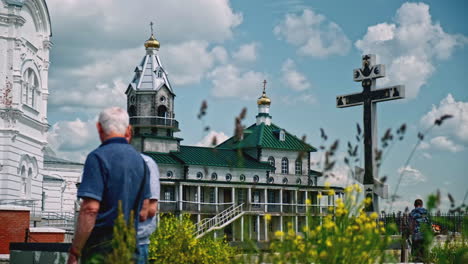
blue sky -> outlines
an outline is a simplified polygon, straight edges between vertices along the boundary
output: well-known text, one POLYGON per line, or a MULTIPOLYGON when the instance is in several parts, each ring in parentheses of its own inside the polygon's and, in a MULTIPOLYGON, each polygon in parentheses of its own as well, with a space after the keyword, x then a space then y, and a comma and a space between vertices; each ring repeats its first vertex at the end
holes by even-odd
MULTIPOLYGON (((356 123, 362 121, 362 107, 339 109, 335 108, 335 96, 361 91, 360 84, 352 82, 352 69, 360 67, 362 54, 370 52, 377 54, 377 61, 387 66, 387 78, 378 81, 377 86, 404 84, 407 90, 407 100, 378 103, 378 131, 381 136, 387 128, 397 129, 403 122, 408 125, 407 137, 393 147, 380 172, 380 176, 388 175, 391 192, 416 139, 417 132, 426 129, 441 114, 453 114, 454 118, 428 135, 407 168, 400 192, 403 196, 395 205, 400 209, 415 199, 440 189, 444 196, 450 191, 459 202, 467 191, 468 175, 468 73, 468 24, 464 12, 468 6, 467 1, 409 1, 233 1, 139 1, 137 5, 128 1, 48 0, 52 18, 54 46, 51 53, 49 122, 52 126, 49 139, 57 152, 70 159, 81 159, 98 144, 94 124, 97 112, 104 107, 112 105, 125 105, 124 91, 136 66, 145 52, 142 44, 149 36, 149 21, 155 21, 156 36, 161 43, 160 56, 177 95, 175 113, 181 125, 183 144, 202 144, 215 134, 220 139, 233 134, 235 116, 246 106, 248 110, 247 126, 253 123, 257 111, 255 102, 261 91, 263 78, 268 80, 267 93, 272 99, 271 113, 274 123, 299 136, 306 135, 308 142, 315 146, 321 145, 319 129, 324 128, 330 139, 340 139, 342 152, 348 139, 353 142, 356 123), (202 100, 208 101, 207 115, 202 122, 196 116, 202 100), (204 126, 210 126, 211 132, 203 132, 204 126)), ((337 178, 329 180, 336 184, 346 182, 346 167, 339 163, 336 169, 337 178)))

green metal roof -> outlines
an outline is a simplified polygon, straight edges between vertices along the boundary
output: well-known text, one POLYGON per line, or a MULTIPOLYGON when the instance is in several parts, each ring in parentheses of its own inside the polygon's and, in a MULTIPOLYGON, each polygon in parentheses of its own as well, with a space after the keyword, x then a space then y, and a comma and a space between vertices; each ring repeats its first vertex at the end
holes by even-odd
POLYGON ((266 162, 259 162, 241 151, 229 149, 223 149, 189 146, 180 146, 180 152, 172 152, 170 153, 185 164, 190 165, 212 166, 221 167, 244 168, 272 170, 273 168, 266 162))
POLYGON ((83 163, 76 162, 72 161, 70 161, 53 156, 48 155, 44 155, 44 163, 49 164, 59 164, 76 165, 83 165, 83 163))
POLYGON ((231 149, 254 148, 258 147, 263 148, 277 149, 286 150, 315 152, 317 150, 310 145, 293 135, 284 130, 285 132, 285 140, 281 141, 279 138, 279 133, 282 129, 274 124, 268 125, 262 123, 259 125, 253 125, 244 130, 244 139, 237 142, 234 136, 230 138, 216 147, 218 149, 231 149))
POLYGON ((144 154, 150 157, 154 160, 155 160, 157 164, 181 164, 181 162, 174 157, 171 153, 167 153, 151 152, 145 152, 144 154))

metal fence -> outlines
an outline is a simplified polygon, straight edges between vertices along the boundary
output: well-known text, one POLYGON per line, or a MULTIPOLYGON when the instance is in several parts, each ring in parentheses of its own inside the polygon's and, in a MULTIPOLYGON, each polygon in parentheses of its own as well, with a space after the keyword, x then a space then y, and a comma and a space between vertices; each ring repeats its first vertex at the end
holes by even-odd
MULTIPOLYGON (((444 234, 455 233, 461 233, 463 230, 468 228, 468 214, 460 213, 437 213, 433 214, 429 214, 428 217, 433 230, 436 233, 444 234)), ((387 230, 391 230, 392 226, 396 227, 392 233, 393 234, 401 234, 405 231, 408 230, 410 221, 409 213, 405 213, 399 212, 400 213, 382 214, 380 216, 379 221, 383 222, 387 230)))

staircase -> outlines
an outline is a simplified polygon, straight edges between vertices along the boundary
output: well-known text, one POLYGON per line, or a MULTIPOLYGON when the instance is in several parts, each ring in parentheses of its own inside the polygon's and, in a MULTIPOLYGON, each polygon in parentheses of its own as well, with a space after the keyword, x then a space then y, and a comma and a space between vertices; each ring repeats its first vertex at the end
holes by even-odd
POLYGON ((211 218, 206 218, 200 221, 196 226, 196 230, 194 234, 197 239, 202 237, 213 230, 217 230, 221 229, 230 224, 244 214, 243 206, 244 204, 238 205, 233 205, 211 218))

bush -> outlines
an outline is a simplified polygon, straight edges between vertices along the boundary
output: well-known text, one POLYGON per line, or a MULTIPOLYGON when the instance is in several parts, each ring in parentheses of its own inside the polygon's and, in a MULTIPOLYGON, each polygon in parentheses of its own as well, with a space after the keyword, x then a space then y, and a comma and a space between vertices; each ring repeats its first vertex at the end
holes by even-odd
MULTIPOLYGON (((345 191, 347 194, 345 200, 338 199, 336 202, 337 206, 333 215, 327 215, 322 218, 322 225, 316 219, 309 216, 309 222, 308 226, 304 227, 301 234, 296 234, 290 224, 287 233, 279 231, 275 232, 276 240, 271 243, 271 251, 277 253, 272 255, 272 263, 325 263, 329 264, 338 263, 343 264, 350 263, 382 263, 388 261, 389 256, 384 252, 390 242, 390 237, 386 234, 387 230, 384 228, 383 223, 377 221, 378 213, 366 214, 363 210, 366 205, 370 203, 369 199, 357 205, 357 195, 361 192, 361 188, 356 185, 347 187, 345 191)), ((329 190, 329 195, 333 195, 333 190, 329 190)), ((310 200, 306 202, 310 205, 310 200)))
POLYGON ((429 259, 431 263, 449 264, 458 263, 468 263, 468 241, 447 240, 443 245, 439 245, 432 248, 430 254, 429 259))
POLYGON ((194 236, 195 226, 190 219, 188 215, 183 215, 180 219, 170 214, 166 215, 163 214, 156 230, 152 235, 150 239, 149 252, 149 257, 150 263, 185 263, 189 264, 202 263, 226 263, 231 262, 236 252, 233 248, 229 246, 225 239, 212 239, 209 234, 199 240, 194 236))

